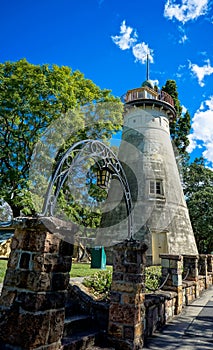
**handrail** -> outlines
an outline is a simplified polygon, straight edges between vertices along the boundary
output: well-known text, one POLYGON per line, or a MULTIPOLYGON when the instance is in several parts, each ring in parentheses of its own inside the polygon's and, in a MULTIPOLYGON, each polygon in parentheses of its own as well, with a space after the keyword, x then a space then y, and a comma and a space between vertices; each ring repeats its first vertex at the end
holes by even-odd
POLYGON ((126 103, 137 100, 146 99, 150 99, 150 98, 143 96, 143 92, 146 91, 151 95, 151 99, 162 101, 168 103, 174 107, 174 101, 172 97, 166 92, 162 90, 159 93, 154 90, 147 88, 141 87, 143 88, 138 88, 130 90, 129 90, 125 96, 125 101, 126 103))
POLYGON ((185 281, 187 278, 189 274, 190 270, 190 268, 188 268, 185 276, 182 280, 183 281, 185 281))
POLYGON ((150 288, 146 286, 145 285, 146 289, 147 289, 151 291, 155 292, 161 289, 166 283, 170 274, 170 272, 169 272, 166 277, 164 281, 158 288, 154 289, 150 288))

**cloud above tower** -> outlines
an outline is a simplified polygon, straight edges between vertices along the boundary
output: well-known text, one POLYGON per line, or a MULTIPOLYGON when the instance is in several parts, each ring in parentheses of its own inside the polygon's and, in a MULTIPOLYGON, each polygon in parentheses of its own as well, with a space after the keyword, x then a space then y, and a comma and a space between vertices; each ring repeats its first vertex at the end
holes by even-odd
POLYGON ((133 28, 129 26, 126 25, 126 21, 124 19, 120 27, 120 31, 119 35, 111 36, 112 41, 122 50, 126 50, 131 49, 136 62, 139 62, 143 64, 146 63, 146 58, 148 53, 149 55, 149 59, 152 64, 154 62, 153 55, 153 49, 150 48, 149 45, 144 42, 138 42, 138 38, 137 31, 133 28))
POLYGON ((182 0, 180 5, 176 0, 167 0, 164 10, 164 16, 169 19, 172 20, 174 19, 184 24, 189 21, 195 20, 201 16, 206 15, 208 11, 209 0, 182 0))
POLYGON ((205 62, 207 63, 202 66, 198 66, 197 64, 192 64, 189 60, 189 67, 193 75, 195 75, 197 77, 199 85, 202 87, 205 85, 203 79, 204 81, 205 76, 207 76, 213 74, 213 67, 212 67, 209 59, 208 58, 205 62))
POLYGON ((111 37, 114 43, 122 50, 130 49, 137 40, 137 35, 136 31, 134 31, 132 27, 126 26, 126 22, 125 20, 121 23, 120 30, 120 35, 112 36, 111 37))

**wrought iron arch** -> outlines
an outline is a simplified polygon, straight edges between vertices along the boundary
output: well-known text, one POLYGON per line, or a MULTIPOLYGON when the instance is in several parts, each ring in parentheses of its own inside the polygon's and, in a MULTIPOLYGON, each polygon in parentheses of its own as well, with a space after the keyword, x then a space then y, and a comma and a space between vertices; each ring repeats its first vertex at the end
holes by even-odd
POLYGON ((45 198, 41 216, 46 216, 48 215, 53 216, 58 197, 61 190, 68 176, 72 171, 74 166, 76 166, 84 160, 93 159, 97 166, 98 170, 107 170, 111 174, 112 178, 117 178, 121 185, 123 192, 126 206, 128 223, 128 239, 133 240, 133 207, 130 189, 124 170, 118 158, 110 148, 100 141, 87 139, 87 140, 79 141, 70 147, 62 156, 58 162, 52 175, 45 196, 45 198))

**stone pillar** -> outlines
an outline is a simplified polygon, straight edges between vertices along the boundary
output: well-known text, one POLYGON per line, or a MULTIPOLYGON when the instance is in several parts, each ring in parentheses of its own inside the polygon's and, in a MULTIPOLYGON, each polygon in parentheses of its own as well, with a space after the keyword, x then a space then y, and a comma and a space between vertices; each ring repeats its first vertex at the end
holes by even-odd
POLYGON ((208 286, 213 285, 213 254, 208 254, 207 257, 207 266, 208 282, 208 286))
POLYGON ((207 274, 207 255, 205 254, 200 254, 199 257, 199 275, 206 276, 207 274))
POLYGON ((199 257, 199 274, 200 276, 204 276, 205 280, 205 289, 208 288, 208 282, 207 265, 207 255, 205 254, 200 254, 199 257))
POLYGON ((190 304, 193 300, 199 297, 200 293, 199 293, 198 272, 198 267, 199 255, 183 255, 183 281, 185 284, 185 297, 186 305, 190 304))
POLYGON ((183 260, 183 256, 179 255, 161 254, 160 257, 161 257, 162 271, 162 281, 166 281, 162 288, 164 290, 169 290, 173 291, 177 293, 177 296, 175 310, 175 314, 179 314, 182 310, 183 302, 182 281, 183 260))
POLYGON ((198 263, 199 255, 183 255, 183 279, 185 279, 188 281, 193 281, 197 282, 198 280, 198 263))
MULTIPOLYGON (((63 240, 60 233, 61 221, 46 218, 46 225, 42 219, 32 218, 24 218, 17 226, 11 244, 11 253, 9 258, 0 301, 0 344, 4 344, 5 348, 24 349, 33 349, 56 350, 60 348, 63 332, 65 312, 65 292, 69 282, 69 272, 71 268, 73 245, 63 240), (52 228, 51 232, 48 228, 52 228), (53 234, 54 230, 57 234, 53 234)), ((69 229, 71 236, 74 232, 74 226, 69 229)), ((68 229, 63 229, 61 233, 68 232, 68 229)))
POLYGON ((113 277, 111 289, 111 298, 109 312, 109 316, 108 337, 109 341, 116 349, 127 350, 132 350, 141 349, 143 345, 143 327, 145 315, 144 299, 145 281, 145 267, 146 263, 145 258, 145 254, 147 247, 145 244, 137 241, 125 241, 114 246, 113 277))
POLYGON ((213 254, 208 254, 207 257, 207 272, 212 273, 213 275, 213 254))

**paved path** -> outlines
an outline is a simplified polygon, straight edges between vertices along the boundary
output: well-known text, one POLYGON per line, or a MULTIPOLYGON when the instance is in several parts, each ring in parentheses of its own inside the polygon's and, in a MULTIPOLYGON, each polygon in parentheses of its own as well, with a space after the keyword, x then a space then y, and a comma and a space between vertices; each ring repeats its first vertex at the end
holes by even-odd
POLYGON ((181 315, 175 317, 171 322, 166 325, 160 333, 155 333, 155 335, 147 340, 144 350, 157 350, 161 349, 168 350, 213 350, 213 285, 211 288, 203 292, 201 297, 185 308, 181 314, 181 315))

